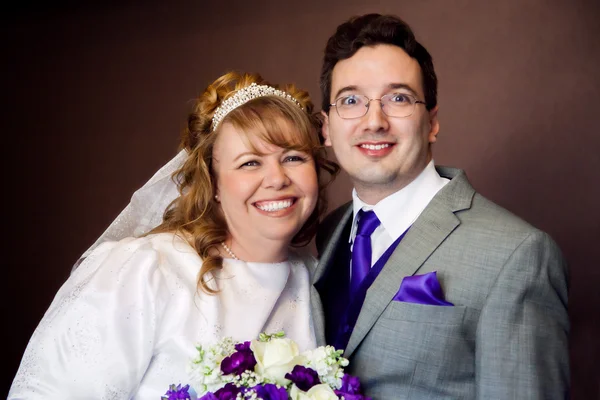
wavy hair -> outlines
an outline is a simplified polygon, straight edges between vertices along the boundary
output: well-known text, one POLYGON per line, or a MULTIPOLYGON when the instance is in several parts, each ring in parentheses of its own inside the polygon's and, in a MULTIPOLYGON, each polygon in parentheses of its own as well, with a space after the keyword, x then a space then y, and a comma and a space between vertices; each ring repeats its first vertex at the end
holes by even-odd
POLYGON ((204 262, 198 276, 198 288, 212 295, 216 292, 207 285, 210 272, 222 268, 223 259, 219 254, 219 244, 227 239, 227 225, 218 203, 215 199, 216 187, 216 177, 213 170, 213 147, 220 130, 225 122, 229 122, 239 131, 283 148, 303 151, 313 157, 319 182, 319 195, 315 209, 292 241, 293 246, 307 245, 315 234, 318 222, 326 211, 327 205, 325 189, 339 171, 339 165, 327 159, 319 134, 321 121, 313 111, 314 107, 307 92, 299 89, 291 84, 280 87, 268 83, 258 74, 242 74, 230 72, 216 79, 196 100, 181 138, 181 147, 187 151, 188 156, 181 168, 172 175, 181 195, 171 203, 165 212, 162 223, 149 233, 172 232, 180 234, 193 246, 204 262), (219 105, 236 92, 254 83, 279 88, 295 98, 305 110, 290 101, 277 96, 265 96, 254 99, 236 108, 226 115, 215 131, 211 130, 212 118, 219 105), (297 131, 295 135, 286 135, 281 129, 281 119, 290 123, 297 131), (328 172, 329 180, 323 177, 322 171, 328 172))

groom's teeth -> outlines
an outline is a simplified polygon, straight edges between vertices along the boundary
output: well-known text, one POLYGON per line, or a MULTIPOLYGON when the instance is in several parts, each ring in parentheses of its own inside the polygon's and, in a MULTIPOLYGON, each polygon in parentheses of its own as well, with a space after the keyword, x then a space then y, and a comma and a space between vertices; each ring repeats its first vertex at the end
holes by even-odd
POLYGON ((289 200, 279 201, 269 202, 265 202, 260 204, 256 204, 257 208, 261 210, 270 212, 275 211, 276 211, 290 207, 293 203, 291 199, 289 200))
POLYGON ((361 147, 364 148, 371 150, 380 150, 384 148, 386 148, 390 146, 389 144, 379 144, 375 145, 369 144, 361 144, 361 147))

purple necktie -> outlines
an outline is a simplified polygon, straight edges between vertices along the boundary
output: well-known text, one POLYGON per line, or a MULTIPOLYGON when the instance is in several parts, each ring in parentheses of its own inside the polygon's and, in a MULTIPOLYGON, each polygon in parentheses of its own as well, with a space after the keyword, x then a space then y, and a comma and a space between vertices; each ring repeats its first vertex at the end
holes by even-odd
POLYGON ((352 272, 350 286, 350 296, 356 293, 361 283, 370 271, 372 254, 370 236, 381 223, 373 211, 366 211, 360 210, 358 214, 359 218, 357 232, 353 245, 352 256, 352 272))

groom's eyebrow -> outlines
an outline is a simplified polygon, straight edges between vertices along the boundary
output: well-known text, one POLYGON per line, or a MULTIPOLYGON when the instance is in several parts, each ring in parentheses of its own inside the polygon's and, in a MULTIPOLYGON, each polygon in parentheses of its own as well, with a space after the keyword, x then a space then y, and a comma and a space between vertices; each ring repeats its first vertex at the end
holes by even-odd
POLYGON ((339 98, 343 93, 353 91, 357 91, 358 89, 359 88, 355 85, 350 85, 342 88, 337 91, 334 97, 334 100, 339 98))
POLYGON ((418 94, 415 89, 413 89, 410 85, 402 83, 392 83, 388 85, 389 89, 401 89, 405 90, 409 92, 416 97, 418 97, 418 94))
MULTIPOLYGON (((404 83, 391 83, 387 85, 389 90, 400 89, 406 90, 416 97, 418 97, 417 91, 409 85, 404 83)), ((334 96, 334 100, 337 100, 340 96, 346 92, 360 92, 360 91, 357 85, 348 85, 338 90, 334 96)))

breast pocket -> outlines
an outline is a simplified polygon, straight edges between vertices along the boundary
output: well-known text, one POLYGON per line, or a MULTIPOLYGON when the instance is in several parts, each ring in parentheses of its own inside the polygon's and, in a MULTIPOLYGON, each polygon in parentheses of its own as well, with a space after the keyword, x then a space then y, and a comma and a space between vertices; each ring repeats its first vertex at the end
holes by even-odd
MULTIPOLYGON (((462 306, 434 306, 392 301, 381 315, 369 333, 370 341, 379 343, 383 354, 388 354, 388 357, 401 358, 415 362, 416 364, 423 363, 442 370, 467 372, 457 365, 463 360, 473 359, 474 349, 473 333, 475 328, 465 323, 466 307, 462 306)), ((468 361, 467 370, 472 370, 472 362, 468 361)))
POLYGON ((367 334, 351 360, 362 374, 370 378, 364 383, 373 385, 387 395, 380 398, 461 398, 460 393, 464 393, 474 376, 474 359, 475 343, 473 338, 476 325, 472 310, 464 306, 434 306, 392 301, 386 307, 367 334), (433 392, 421 396, 421 390, 433 392))
POLYGON ((379 318, 395 321, 400 321, 448 325, 461 325, 467 308, 463 306, 443 306, 425 305, 405 302, 391 301, 379 318))

